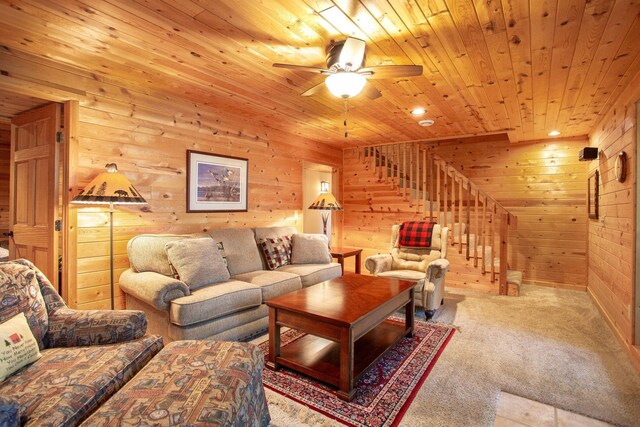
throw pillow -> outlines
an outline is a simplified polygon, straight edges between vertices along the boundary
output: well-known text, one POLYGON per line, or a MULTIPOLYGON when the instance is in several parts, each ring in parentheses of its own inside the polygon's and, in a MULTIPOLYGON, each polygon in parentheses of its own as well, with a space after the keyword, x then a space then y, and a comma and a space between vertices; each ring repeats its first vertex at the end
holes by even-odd
POLYGON ((211 284, 225 281, 229 279, 230 275, 215 242, 210 238, 198 238, 173 241, 166 243, 165 248, 169 260, 177 272, 181 280, 192 290, 211 284))
POLYGON ((282 237, 259 239, 258 243, 267 265, 270 270, 274 270, 277 268, 291 263, 291 240, 289 236, 280 236, 282 237))
POLYGON ((292 237, 292 247, 291 264, 323 264, 330 263, 332 259, 329 249, 328 242, 328 238, 322 234, 294 234, 292 237))
POLYGON ((0 382, 21 368, 37 360, 41 357, 37 341, 32 333, 24 313, 20 313, 0 325, 0 382))

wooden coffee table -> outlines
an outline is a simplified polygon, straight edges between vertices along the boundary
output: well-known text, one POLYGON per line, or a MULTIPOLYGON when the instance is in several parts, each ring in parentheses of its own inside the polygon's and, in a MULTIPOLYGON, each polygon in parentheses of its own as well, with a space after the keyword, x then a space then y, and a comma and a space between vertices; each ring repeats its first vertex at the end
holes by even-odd
POLYGON ((277 297, 267 302, 269 309, 269 359, 266 363, 267 368, 276 370, 282 365, 327 383, 338 387, 337 397, 347 401, 352 400, 355 394, 354 384, 380 357, 404 336, 413 336, 414 320, 414 282, 355 274, 347 275, 277 297), (280 344, 280 329, 283 325, 308 334, 282 348, 280 344), (386 320, 390 315, 404 306, 406 314, 404 325, 386 320))

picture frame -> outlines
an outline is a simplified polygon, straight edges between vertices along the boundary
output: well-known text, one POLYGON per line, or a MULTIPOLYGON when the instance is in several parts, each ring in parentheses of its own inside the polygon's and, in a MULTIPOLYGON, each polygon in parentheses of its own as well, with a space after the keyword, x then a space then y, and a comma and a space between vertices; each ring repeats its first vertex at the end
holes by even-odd
POLYGON ((248 205, 248 159, 191 150, 187 150, 187 213, 204 212, 246 212, 248 205))
POLYGON ((597 169, 588 176, 588 191, 587 195, 588 203, 588 217, 592 219, 598 219, 598 210, 599 188, 599 173, 597 169))

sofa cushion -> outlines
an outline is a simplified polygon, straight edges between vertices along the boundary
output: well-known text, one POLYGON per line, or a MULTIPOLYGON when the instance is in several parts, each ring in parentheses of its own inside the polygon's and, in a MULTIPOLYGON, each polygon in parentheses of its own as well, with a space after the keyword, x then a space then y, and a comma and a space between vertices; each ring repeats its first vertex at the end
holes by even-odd
POLYGON ((188 285, 191 291, 204 286, 228 280, 230 276, 221 254, 218 249, 217 244, 209 237, 202 238, 178 240, 168 242, 165 247, 170 262, 177 272, 181 281, 188 285))
POLYGON ((86 347, 56 348, 43 350, 41 358, 31 365, 19 371, 0 384, 0 395, 20 402, 20 421, 22 425, 77 425, 98 407, 108 399, 128 381, 163 347, 162 338, 155 336, 147 336, 138 340, 114 345, 102 345, 86 347))
POLYGON ((170 343, 132 380, 115 396, 88 419, 84 426, 129 425, 172 425, 265 426, 269 424, 270 417, 262 383, 264 360, 262 352, 251 344, 204 340, 206 341, 180 341, 170 343))
POLYGON ((250 283, 254 285, 259 286, 262 292, 262 301, 264 302, 276 297, 302 288, 301 280, 298 275, 281 271, 273 271, 260 270, 232 276, 234 279, 250 283))
POLYGON ((37 342, 40 349, 44 349, 44 340, 48 327, 48 311, 36 276, 36 272, 27 265, 14 262, 0 263, 0 322, 4 322, 20 313, 24 313, 30 328, 37 342))
POLYGON ((128 242, 127 251, 131 268, 137 272, 154 272, 168 276, 173 276, 173 271, 164 246, 169 242, 179 240, 189 239, 193 237, 189 235, 159 234, 143 234, 134 237, 128 242))
POLYGON ((322 234, 294 234, 292 237, 292 255, 291 260, 292 264, 323 264, 330 263, 332 259, 328 245, 328 238, 322 234))
POLYGON ((262 302, 262 292, 259 286, 236 280, 230 280, 212 286, 208 286, 192 291, 191 295, 172 300, 170 306, 170 319, 172 323, 181 326, 190 325, 216 318, 252 307, 259 306, 262 302))
POLYGON ((248 272, 262 269, 262 263, 261 256, 256 243, 253 229, 231 228, 226 229, 221 229, 213 230, 210 234, 215 242, 222 242, 224 249, 224 254, 227 260, 227 264, 228 270, 231 276, 248 272))
POLYGON ((274 227, 257 227, 254 229, 256 241, 257 240, 268 238, 272 238, 280 236, 290 236, 297 233, 297 229, 295 227, 287 226, 276 226, 274 227))
POLYGON ((328 280, 342 276, 342 268, 340 264, 336 263, 329 263, 327 264, 293 264, 284 266, 277 269, 279 271, 296 274, 300 277, 303 287, 307 287, 328 280))
POLYGON ((280 237, 259 239, 257 243, 261 251, 267 266, 270 271, 284 265, 290 264, 291 258, 291 241, 289 236, 282 236, 280 237))
POLYGON ((0 325, 0 382, 21 368, 38 360, 41 356, 37 341, 30 329, 25 316, 22 312, 1 324, 0 325))

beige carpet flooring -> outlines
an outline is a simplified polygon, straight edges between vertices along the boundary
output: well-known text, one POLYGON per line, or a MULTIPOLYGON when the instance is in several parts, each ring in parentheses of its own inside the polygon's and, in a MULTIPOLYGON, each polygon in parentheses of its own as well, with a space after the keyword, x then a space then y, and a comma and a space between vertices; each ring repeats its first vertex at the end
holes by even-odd
MULTIPOLYGON (((457 326, 458 330, 418 393, 402 421, 400 426, 493 426, 499 395, 503 391, 615 424, 629 426, 640 426, 640 377, 586 293, 524 285, 521 297, 488 296, 470 291, 449 289, 445 298, 445 305, 433 320, 457 326)), ((307 425, 311 426, 334 425, 328 419, 267 389, 273 426, 307 425)))

